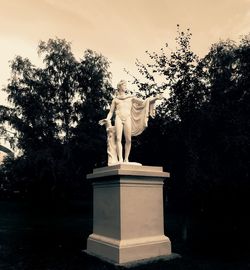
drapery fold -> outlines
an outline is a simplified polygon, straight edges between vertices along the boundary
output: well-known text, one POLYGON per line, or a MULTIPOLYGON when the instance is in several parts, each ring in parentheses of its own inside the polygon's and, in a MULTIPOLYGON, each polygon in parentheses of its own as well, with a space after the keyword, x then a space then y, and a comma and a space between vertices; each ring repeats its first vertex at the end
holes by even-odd
POLYGON ((155 103, 156 102, 152 101, 152 97, 149 97, 142 101, 142 103, 140 104, 136 102, 133 102, 132 104, 131 115, 131 122, 132 136, 137 136, 141 134, 147 126, 148 124, 148 119, 150 115, 153 119, 155 115, 155 103))

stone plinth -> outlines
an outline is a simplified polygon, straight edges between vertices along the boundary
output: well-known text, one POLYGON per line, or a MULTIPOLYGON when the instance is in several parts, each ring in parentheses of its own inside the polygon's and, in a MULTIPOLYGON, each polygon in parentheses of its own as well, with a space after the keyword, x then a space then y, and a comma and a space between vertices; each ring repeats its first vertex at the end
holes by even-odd
POLYGON ((94 194, 93 198, 94 202, 93 212, 93 233, 88 237, 87 244, 87 252, 101 258, 114 263, 121 264, 162 256, 166 256, 171 254, 171 244, 169 238, 164 235, 163 198, 163 182, 165 178, 169 177, 169 173, 163 172, 162 167, 143 166, 139 166, 127 164, 120 164, 112 166, 94 169, 93 173, 88 175, 88 179, 92 179, 94 194))

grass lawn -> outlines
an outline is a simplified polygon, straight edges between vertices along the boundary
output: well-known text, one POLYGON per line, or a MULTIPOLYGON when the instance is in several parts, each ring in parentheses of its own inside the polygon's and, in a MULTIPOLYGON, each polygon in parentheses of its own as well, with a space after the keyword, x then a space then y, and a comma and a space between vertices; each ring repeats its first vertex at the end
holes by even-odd
MULTIPOLYGON (((34 210, 24 203, 19 202, 0 202, 0 270, 64 270, 91 269, 95 270, 102 269, 115 269, 123 267, 116 267, 86 255, 83 251, 86 247, 86 239, 92 230, 91 207, 83 204, 71 208, 66 211, 60 212, 49 211, 50 213, 42 211, 38 207, 34 210)), ((167 225, 168 235, 172 241, 173 252, 181 254, 183 258, 168 262, 159 261, 149 265, 141 265, 132 269, 165 269, 182 270, 186 269, 195 270, 243 270, 250 269, 250 260, 245 256, 241 258, 239 257, 226 256, 225 251, 220 254, 208 254, 205 249, 192 249, 181 240, 180 233, 180 229, 181 217, 169 215, 167 225)))

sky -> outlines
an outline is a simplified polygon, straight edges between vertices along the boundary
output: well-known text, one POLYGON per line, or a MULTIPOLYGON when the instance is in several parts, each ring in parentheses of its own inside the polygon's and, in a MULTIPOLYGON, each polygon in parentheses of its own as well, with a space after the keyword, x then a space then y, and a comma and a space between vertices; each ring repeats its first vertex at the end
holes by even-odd
MULTIPOLYGON (((17 55, 27 57, 36 65, 41 65, 42 61, 37 54, 37 47, 40 40, 46 41, 50 38, 64 38, 72 43, 72 50, 78 60, 86 49, 91 49, 106 56, 111 63, 110 71, 113 75, 112 83, 114 88, 120 79, 130 79, 124 71, 124 67, 133 74, 136 74, 135 58, 147 63, 148 59, 145 51, 159 51, 167 41, 170 50, 175 50, 175 37, 178 23, 183 31, 189 27, 193 35, 192 40, 192 49, 201 57, 205 55, 212 44, 227 38, 238 40, 240 36, 250 33, 250 0, 125 0, 43 0, 0 0, 0 88, 5 86, 10 75, 9 61, 17 55)), ((6 94, 0 90, 0 104, 4 104, 6 100, 6 94)))

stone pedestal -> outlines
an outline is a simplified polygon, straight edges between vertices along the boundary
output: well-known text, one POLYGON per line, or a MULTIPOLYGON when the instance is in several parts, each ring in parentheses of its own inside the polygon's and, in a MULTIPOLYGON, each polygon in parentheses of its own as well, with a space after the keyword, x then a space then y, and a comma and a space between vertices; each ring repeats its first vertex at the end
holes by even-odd
POLYGON ((169 177, 169 173, 163 172, 162 167, 143 166, 139 166, 127 164, 121 164, 112 166, 94 169, 93 173, 87 176, 88 179, 92 179, 94 194, 93 198, 94 202, 93 211, 93 233, 88 237, 87 244, 87 253, 88 253, 114 263, 121 264, 133 262, 144 259, 150 259, 171 254, 171 244, 169 238, 164 235, 163 200, 163 182, 165 178, 169 177))

